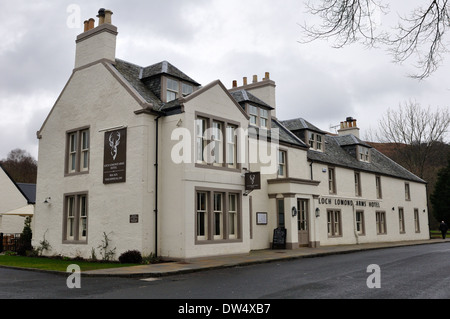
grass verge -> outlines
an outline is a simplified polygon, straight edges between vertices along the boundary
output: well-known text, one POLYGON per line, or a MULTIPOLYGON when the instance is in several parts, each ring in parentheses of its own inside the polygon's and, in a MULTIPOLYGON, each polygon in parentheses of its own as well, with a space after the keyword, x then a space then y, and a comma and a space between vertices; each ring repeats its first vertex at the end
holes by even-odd
POLYGON ((101 269, 123 267, 132 266, 136 266, 136 264, 125 264, 110 262, 91 262, 83 260, 68 260, 56 258, 36 257, 28 257, 12 255, 0 255, 0 265, 4 266, 24 268, 31 268, 44 270, 59 271, 65 272, 70 264, 75 264, 79 266, 82 272, 84 271, 101 269))

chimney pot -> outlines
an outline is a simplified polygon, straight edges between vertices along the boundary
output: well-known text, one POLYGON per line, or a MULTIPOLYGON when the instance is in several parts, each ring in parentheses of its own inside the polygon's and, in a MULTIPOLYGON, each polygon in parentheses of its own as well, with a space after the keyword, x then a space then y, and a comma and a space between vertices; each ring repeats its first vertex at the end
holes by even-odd
POLYGON ((111 24, 112 22, 111 15, 112 17, 113 12, 110 10, 106 10, 104 11, 105 15, 105 18, 104 23, 106 23, 111 24))
POLYGON ((258 82, 257 75, 253 75, 253 83, 257 83, 258 82))
POLYGON ((100 8, 98 12, 97 18, 98 16, 99 20, 99 25, 100 25, 104 24, 105 20, 105 10, 104 8, 100 8))
POLYGON ((84 22, 84 32, 88 31, 89 29, 89 22, 90 21, 86 20, 84 22))
POLYGON ((89 30, 93 29, 95 25, 93 24, 95 24, 95 20, 92 18, 90 18, 88 22, 88 30, 89 30))
POLYGON ((243 84, 244 86, 247 85, 247 77, 243 77, 243 84))
POLYGON ((265 72, 265 80, 269 80, 270 78, 270 73, 269 72, 265 72))
POLYGON ((233 80, 232 85, 233 88, 237 87, 237 81, 235 80, 233 80))

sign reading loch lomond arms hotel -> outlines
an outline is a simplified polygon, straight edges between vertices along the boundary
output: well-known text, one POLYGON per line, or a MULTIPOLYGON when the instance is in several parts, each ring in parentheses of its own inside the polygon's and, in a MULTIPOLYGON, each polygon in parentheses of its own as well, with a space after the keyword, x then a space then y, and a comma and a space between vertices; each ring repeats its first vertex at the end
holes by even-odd
POLYGON ((105 184, 126 182, 126 151, 127 131, 126 127, 122 129, 105 132, 104 145, 104 153, 103 176, 103 183, 105 184))
POLYGON ((324 205, 343 206, 351 206, 372 207, 380 207, 380 203, 377 201, 358 200, 350 199, 337 198, 323 197, 319 197, 318 200, 318 204, 324 205))

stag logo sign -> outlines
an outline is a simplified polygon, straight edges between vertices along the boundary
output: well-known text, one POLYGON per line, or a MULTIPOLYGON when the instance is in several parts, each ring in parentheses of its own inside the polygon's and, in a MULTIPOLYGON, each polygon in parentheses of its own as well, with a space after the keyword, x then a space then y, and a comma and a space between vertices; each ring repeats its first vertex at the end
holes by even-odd
POLYGON ((103 177, 103 183, 105 184, 126 182, 126 152, 127 130, 126 128, 123 129, 105 132, 104 145, 104 154, 103 177))

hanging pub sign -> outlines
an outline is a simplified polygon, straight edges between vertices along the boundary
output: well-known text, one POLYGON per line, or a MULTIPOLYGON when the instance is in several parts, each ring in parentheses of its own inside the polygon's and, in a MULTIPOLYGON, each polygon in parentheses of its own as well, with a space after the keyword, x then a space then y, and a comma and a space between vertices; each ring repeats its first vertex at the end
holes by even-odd
POLYGON ((127 128, 117 130, 105 132, 104 143, 104 152, 103 175, 103 183, 106 184, 126 182, 126 154, 127 128))
POLYGON ((245 188, 246 190, 250 190, 261 189, 261 183, 260 172, 250 172, 245 174, 245 188))

